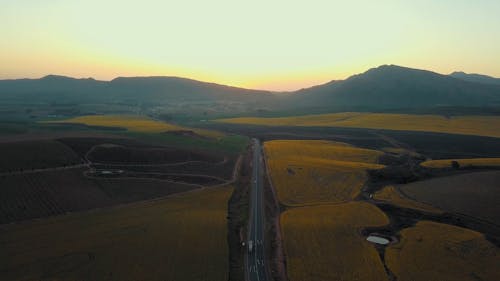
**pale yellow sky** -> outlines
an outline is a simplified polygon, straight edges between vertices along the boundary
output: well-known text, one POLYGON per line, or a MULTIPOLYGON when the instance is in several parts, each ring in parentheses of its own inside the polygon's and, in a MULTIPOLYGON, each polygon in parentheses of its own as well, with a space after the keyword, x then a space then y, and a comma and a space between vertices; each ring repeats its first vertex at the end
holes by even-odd
POLYGON ((493 0, 471 1, 462 0, 420 1, 391 0, 371 1, 330 1, 309 0, 305 1, 261 0, 246 1, 230 0, 197 1, 193 0, 174 1, 146 0, 139 1, 97 0, 78 1, 73 0, 1 0, 0 8, 0 78, 40 77, 49 74, 57 74, 106 80, 119 76, 144 76, 155 75, 178 76, 244 87, 277 90, 292 90, 346 77, 382 64, 394 64, 431 70, 446 74, 456 70, 487 74, 500 77, 500 1, 493 0))

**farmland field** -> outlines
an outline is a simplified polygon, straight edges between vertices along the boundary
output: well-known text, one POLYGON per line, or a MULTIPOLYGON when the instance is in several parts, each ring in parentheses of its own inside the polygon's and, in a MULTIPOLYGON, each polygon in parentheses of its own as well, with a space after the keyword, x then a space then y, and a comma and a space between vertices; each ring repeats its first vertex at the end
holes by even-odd
POLYGON ((384 166, 375 163, 382 152, 354 147, 346 144, 326 141, 271 141, 264 144, 265 153, 272 183, 277 190, 279 200, 285 205, 296 206, 329 202, 337 203, 350 200, 357 196, 367 178, 366 169, 378 169, 384 166))
POLYGON ((486 240, 482 234, 471 230, 454 226, 426 221, 420 221, 416 226, 401 230, 401 241, 397 244, 389 246, 386 252, 385 259, 389 269, 393 272, 399 281, 427 280, 431 281, 454 280, 460 281, 491 280, 500 280, 500 272, 498 268, 500 261, 500 251, 497 247, 486 240))
POLYGON ((386 186, 381 190, 375 193, 373 197, 374 199, 395 205, 401 207, 406 208, 415 209, 427 212, 435 212, 440 213, 440 210, 432 206, 416 201, 410 199, 405 197, 393 186, 386 186))
POLYGON ((460 116, 446 117, 438 115, 421 115, 399 114, 367 113, 347 112, 340 113, 286 117, 268 118, 246 117, 226 119, 219 119, 218 122, 222 122, 238 124, 250 124, 272 126, 307 126, 330 127, 347 127, 397 130, 420 131, 473 135, 500 137, 500 116, 460 116))
POLYGON ((78 156, 78 155, 67 146, 59 142, 51 140, 34 140, 32 141, 12 142, 4 143, 0 143, 0 172, 16 171, 55 167, 67 165, 81 164, 82 160, 78 156))
POLYGON ((227 203, 233 187, 226 186, 179 194, 165 199, 114 208, 45 219, 40 221, 3 226, 0 235, 0 280, 7 280, 170 280, 228 280, 228 262, 227 233, 226 227, 227 203))
POLYGON ((114 205, 122 203, 155 198, 196 188, 195 186, 172 182, 143 179, 95 179, 84 176, 84 169, 72 169, 63 171, 52 171, 0 177, 0 224, 67 213, 114 205))
POLYGON ((174 148, 162 147, 134 147, 118 145, 110 143, 112 144, 103 144, 94 146, 87 155, 87 158, 93 162, 101 163, 130 164, 170 164, 174 163, 198 161, 202 162, 215 163, 223 161, 223 157, 217 157, 214 155, 198 153, 193 151, 174 148))
POLYGON ((301 207, 288 210, 282 214, 282 230, 284 237, 284 243, 288 274, 291 281, 348 280, 388 280, 383 265, 377 252, 371 243, 367 242, 364 237, 359 234, 359 230, 364 227, 387 225, 389 221, 385 214, 376 207, 370 204, 362 202, 351 202, 343 204, 301 207))
POLYGON ((167 164, 164 165, 160 164, 143 165, 123 164, 93 164, 93 167, 102 170, 110 169, 119 170, 135 173, 146 173, 169 174, 175 174, 198 175, 210 177, 216 177, 227 181, 232 180, 233 170, 237 160, 233 156, 221 162, 215 163, 201 161, 199 162, 195 161, 191 162, 167 164))
POLYGON ((213 138, 219 138, 224 136, 222 133, 209 130, 188 128, 151 119, 147 117, 130 115, 89 115, 87 116, 82 116, 64 120, 52 121, 46 121, 45 124, 81 124, 91 126, 95 126, 117 128, 124 128, 132 132, 154 133, 188 131, 192 131, 198 135, 213 138))
MULTIPOLYGON (((398 183, 400 174, 420 162, 423 157, 405 146, 384 149, 392 155, 386 155, 380 150, 365 149, 334 141, 304 140, 273 140, 264 142, 264 149, 271 182, 276 189, 279 202, 285 206, 285 210, 281 215, 281 230, 289 280, 387 280, 392 273, 400 280, 434 280, 414 277, 419 275, 413 275, 409 278, 396 268, 386 273, 384 266, 388 266, 386 248, 366 242, 364 236, 371 232, 385 233, 397 242, 398 232, 404 233, 425 217, 443 223, 451 223, 443 227, 456 227, 451 224, 467 226, 476 229, 489 226, 489 222, 498 223, 498 185, 500 172, 481 172, 438 177, 403 185, 398 183), (368 202, 362 202, 365 195, 357 196, 364 184, 383 184, 373 196, 376 205, 382 203, 380 209, 368 202), (378 178, 376 173, 368 175, 367 170, 375 170, 385 167, 377 163, 386 163, 389 172, 394 170, 396 174, 378 178)), ((489 251, 496 248, 479 233, 472 230, 464 229, 479 235, 482 239, 467 246, 463 253, 454 253, 449 256, 450 267, 458 263, 453 255, 464 257, 474 252, 489 251)), ((490 271, 485 273, 484 268, 468 268, 470 276, 490 277, 496 257, 485 255, 483 259, 490 271)), ((443 238, 429 237, 431 247, 449 248, 450 242, 443 242, 443 238)), ((400 266, 413 266, 410 252, 404 252, 407 256, 401 261, 400 266)), ((454 280, 445 270, 438 280, 454 280)), ((395 246, 388 245, 391 249, 407 243, 403 241, 395 246)), ((400 144, 393 139, 388 138, 391 143, 400 144)), ((449 144, 452 150, 458 147, 449 144)), ((492 231, 493 242, 496 234, 492 231)), ((393 256, 391 267, 395 265, 393 256)), ((427 261, 434 261, 430 256, 427 261)), ((443 233, 436 236, 447 236, 443 233)), ((422 274, 432 274, 428 271, 422 274)))
POLYGON ((500 225, 500 171, 492 171, 490 172, 477 172, 444 177, 440 177, 398 186, 399 190, 409 197, 419 201, 439 208, 444 211, 460 213, 487 220, 500 225))
POLYGON ((151 145, 132 138, 64 138, 57 140, 32 140, 28 142, 0 143, 0 147, 9 158, 2 158, 6 167, 16 167, 16 170, 5 170, 0 173, 0 224, 13 222, 111 206, 119 204, 151 199, 206 186, 225 184, 232 180, 234 168, 237 163, 237 156, 231 153, 216 153, 211 151, 197 150, 167 146, 151 145), (14 164, 9 166, 8 161, 14 164))
POLYGON ((211 122, 206 124, 211 128, 218 130, 255 137, 264 141, 277 140, 327 140, 348 143, 358 147, 380 150, 385 150, 389 147, 394 147, 394 143, 399 147, 409 149, 431 159, 472 158, 483 158, 500 157, 500 138, 475 135, 469 135, 407 130, 406 131, 383 129, 373 129, 345 127, 279 126, 253 125, 231 123, 211 122))
POLYGON ((456 161, 460 167, 500 167, 500 158, 472 158, 470 159, 451 159, 429 160, 421 163, 422 166, 429 168, 452 168, 452 162, 456 161))

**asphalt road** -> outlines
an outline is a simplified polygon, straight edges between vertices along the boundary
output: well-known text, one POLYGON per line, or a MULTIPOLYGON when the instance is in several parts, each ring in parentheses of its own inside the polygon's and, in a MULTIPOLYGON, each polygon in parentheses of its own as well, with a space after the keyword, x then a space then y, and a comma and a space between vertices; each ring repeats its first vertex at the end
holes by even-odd
POLYGON ((265 262, 264 231, 264 219, 263 186, 261 152, 261 146, 258 140, 254 139, 253 167, 252 182, 250 195, 250 213, 248 229, 249 231, 247 244, 246 267, 247 281, 262 281, 269 280, 267 272, 267 266, 265 262), (249 246, 251 240, 252 242, 252 251, 249 246))

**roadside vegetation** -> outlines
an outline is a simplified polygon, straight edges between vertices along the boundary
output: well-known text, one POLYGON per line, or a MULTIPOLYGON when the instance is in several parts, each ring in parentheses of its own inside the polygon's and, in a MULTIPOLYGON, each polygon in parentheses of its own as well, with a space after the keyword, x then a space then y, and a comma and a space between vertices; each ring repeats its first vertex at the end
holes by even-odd
POLYGON ((492 280, 500 280, 500 272, 498 268, 500 261, 500 251, 498 247, 487 241, 482 234, 471 230, 450 225, 426 221, 420 221, 413 227, 407 228, 401 231, 401 241, 387 248, 385 256, 386 264, 399 281, 427 280, 432 281, 452 280, 461 281, 492 280))
POLYGON ((403 114, 371 113, 346 112, 340 113, 286 117, 269 118, 249 117, 223 119, 215 120, 218 122, 241 124, 249 124, 271 126, 306 126, 329 127, 346 127, 397 130, 422 131, 444 133, 500 137, 500 130, 498 124, 500 124, 500 116, 453 116, 447 117, 439 115, 421 115, 403 114))
POLYGON ((180 194, 164 199, 114 208, 50 218, 43 220, 2 226, 0 236, 0 279, 5 280, 184 280, 228 280, 227 213, 227 203, 233 189, 230 185, 180 194))

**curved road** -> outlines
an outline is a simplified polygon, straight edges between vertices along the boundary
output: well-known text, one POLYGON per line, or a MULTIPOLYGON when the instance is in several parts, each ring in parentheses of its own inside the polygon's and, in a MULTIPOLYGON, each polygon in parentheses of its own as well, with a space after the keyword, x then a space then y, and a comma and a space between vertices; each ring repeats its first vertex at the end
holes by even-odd
POLYGON ((264 281, 269 280, 265 256, 264 231, 265 224, 264 221, 263 186, 262 170, 261 149, 260 143, 257 139, 253 139, 254 150, 253 153, 253 168, 250 198, 250 213, 248 229, 248 235, 246 259, 245 258, 246 266, 246 281, 264 281), (250 250, 250 244, 252 245, 250 250))

